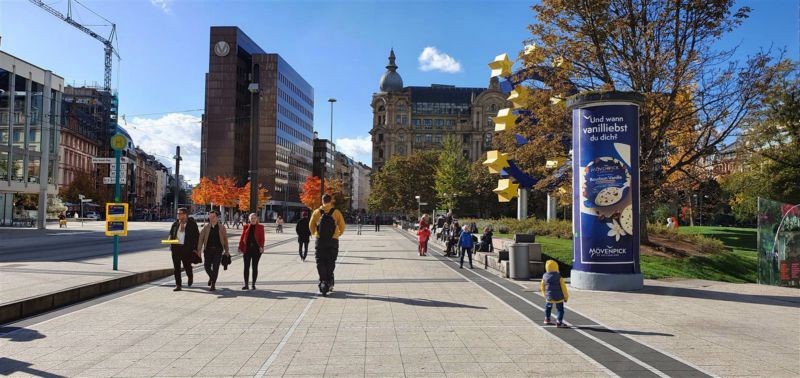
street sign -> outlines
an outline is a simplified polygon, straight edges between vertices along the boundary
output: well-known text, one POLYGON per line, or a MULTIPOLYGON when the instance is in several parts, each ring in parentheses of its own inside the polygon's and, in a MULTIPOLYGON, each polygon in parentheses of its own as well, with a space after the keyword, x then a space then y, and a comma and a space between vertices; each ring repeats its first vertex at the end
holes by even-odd
POLYGON ((117 133, 111 137, 111 141, 110 142, 111 146, 115 151, 119 151, 123 149, 127 146, 128 141, 126 137, 124 135, 117 133))
POLYGON ((428 205, 428 203, 426 202, 420 202, 419 205, 422 206, 428 205))
POLYGON ((86 203, 88 203, 92 201, 92 199, 88 199, 85 198, 81 199, 81 202, 86 203))
MULTIPOLYGON (((123 163, 121 164, 120 165, 120 175, 126 175, 127 168, 127 164, 123 163)), ((110 174, 114 175, 117 167, 116 163, 110 163, 110 174)))
POLYGON ((106 236, 127 236, 127 221, 106 221, 106 228, 105 232, 106 236))
MULTIPOLYGON (((95 164, 112 164, 116 162, 115 158, 109 158, 93 157, 92 159, 92 163, 95 164)), ((124 163, 131 163, 130 159, 126 157, 121 157, 121 162, 124 163)))
MULTIPOLYGON (((116 181, 114 177, 103 177, 103 184, 116 184, 116 181)), ((127 177, 121 175, 119 183, 122 184, 127 184, 127 177)))

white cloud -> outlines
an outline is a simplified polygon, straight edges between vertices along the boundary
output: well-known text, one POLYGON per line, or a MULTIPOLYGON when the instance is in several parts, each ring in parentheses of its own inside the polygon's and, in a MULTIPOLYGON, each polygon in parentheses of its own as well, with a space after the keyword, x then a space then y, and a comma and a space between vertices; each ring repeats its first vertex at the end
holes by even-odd
POLYGON ((172 1, 173 0, 150 0, 151 4, 161 9, 165 14, 170 14, 171 10, 169 6, 172 1))
POLYGON ((335 142, 337 150, 354 159, 362 162, 368 165, 372 165, 372 142, 370 136, 363 136, 365 137, 335 139, 335 142))
POLYGON ((461 72, 461 66, 459 62, 447 54, 436 49, 436 47, 429 46, 424 48, 418 59, 420 66, 420 70, 425 71, 439 71, 449 73, 454 73, 461 72))
POLYGON ((160 161, 174 170, 174 162, 175 148, 180 144, 182 160, 180 169, 186 180, 194 184, 199 183, 200 169, 201 131, 201 118, 193 115, 178 113, 171 113, 158 118, 142 118, 136 117, 122 125, 129 133, 133 139, 134 144, 147 153, 153 155, 160 161))

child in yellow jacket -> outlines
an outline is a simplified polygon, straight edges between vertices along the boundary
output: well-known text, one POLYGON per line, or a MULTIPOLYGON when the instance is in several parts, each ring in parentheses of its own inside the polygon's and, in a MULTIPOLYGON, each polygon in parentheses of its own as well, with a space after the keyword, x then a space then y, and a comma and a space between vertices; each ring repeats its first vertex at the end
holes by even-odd
POLYGON ((564 303, 568 301, 569 295, 564 278, 560 275, 557 262, 553 260, 548 260, 545 264, 546 273, 542 277, 540 288, 542 293, 546 300, 544 325, 552 325, 551 314, 553 304, 556 304, 557 314, 556 312, 557 319, 556 326, 560 328, 569 328, 563 323, 564 311, 564 303))

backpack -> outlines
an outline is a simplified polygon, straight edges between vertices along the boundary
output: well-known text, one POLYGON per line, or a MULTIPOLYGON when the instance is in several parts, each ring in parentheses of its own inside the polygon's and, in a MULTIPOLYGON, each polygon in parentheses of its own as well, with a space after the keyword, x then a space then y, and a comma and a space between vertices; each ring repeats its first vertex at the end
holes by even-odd
POLYGON ((320 207, 321 217, 319 222, 317 225, 317 230, 319 239, 324 240, 332 240, 336 230, 336 223, 332 215, 332 214, 337 209, 333 208, 327 213, 320 207))

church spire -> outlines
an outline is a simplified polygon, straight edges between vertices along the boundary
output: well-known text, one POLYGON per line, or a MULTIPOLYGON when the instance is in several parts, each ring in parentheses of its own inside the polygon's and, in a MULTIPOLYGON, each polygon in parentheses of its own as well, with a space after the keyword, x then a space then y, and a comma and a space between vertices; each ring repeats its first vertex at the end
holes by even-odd
POLYGON ((395 72, 398 67, 395 62, 396 58, 392 47, 391 51, 390 49, 390 54, 388 58, 389 60, 389 65, 386 66, 386 68, 393 72, 395 72))

